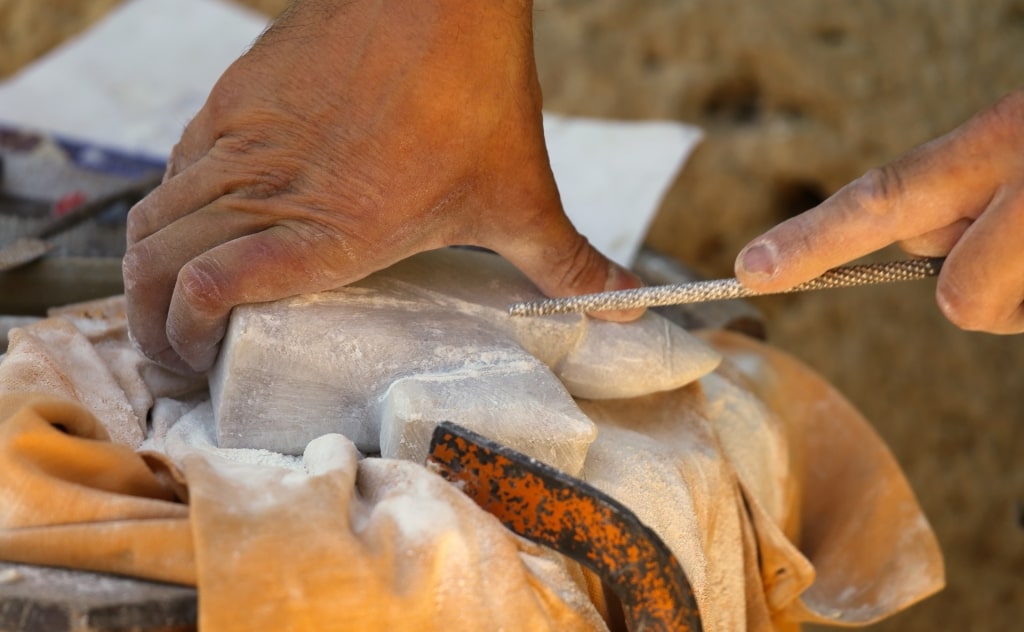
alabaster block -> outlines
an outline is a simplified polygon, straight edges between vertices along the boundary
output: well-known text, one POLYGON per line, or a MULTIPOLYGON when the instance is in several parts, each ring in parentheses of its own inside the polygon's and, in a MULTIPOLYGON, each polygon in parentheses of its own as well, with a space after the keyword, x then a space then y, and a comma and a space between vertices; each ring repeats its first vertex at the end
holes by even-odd
POLYGON ((495 254, 459 250, 445 250, 421 254, 346 288, 235 309, 210 384, 219 444, 225 447, 263 448, 298 455, 311 439, 330 432, 343 433, 365 452, 420 460, 425 454, 433 426, 446 419, 460 423, 569 472, 578 472, 594 433, 593 426, 572 398, 601 399, 630 397, 678 388, 713 370, 719 355, 683 330, 651 313, 631 324, 607 323, 576 314, 536 318, 510 318, 505 311, 508 302, 537 299, 540 295, 529 281, 495 254))
POLYGON ((439 421, 449 420, 482 434, 568 473, 580 475, 588 448, 596 436, 595 427, 543 366, 538 364, 518 367, 499 367, 483 374, 461 373, 442 375, 421 375, 400 379, 391 386, 385 395, 380 417, 381 428, 380 448, 381 454, 422 463, 426 457, 433 431, 439 421))

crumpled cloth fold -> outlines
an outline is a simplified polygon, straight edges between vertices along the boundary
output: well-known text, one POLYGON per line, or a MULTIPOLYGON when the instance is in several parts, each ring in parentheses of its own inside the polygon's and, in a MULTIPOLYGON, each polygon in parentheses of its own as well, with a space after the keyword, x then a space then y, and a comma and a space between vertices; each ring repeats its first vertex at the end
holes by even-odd
POLYGON ((412 462, 360 458, 352 443, 339 435, 327 435, 311 443, 303 460, 306 472, 234 462, 208 454, 193 454, 185 458, 184 479, 189 491, 189 505, 183 504, 152 459, 109 441, 100 423, 80 405, 44 396, 9 394, 0 397, 0 560, 64 566, 200 586, 200 630, 258 630, 486 629, 494 621, 512 621, 528 630, 596 630, 605 627, 587 597, 551 554, 513 535, 444 480, 412 462))
MULTIPOLYGON (((325 435, 311 442, 301 458, 260 461, 232 458, 232 451, 183 443, 175 433, 176 419, 200 424, 208 412, 201 385, 167 375, 134 353, 125 333, 121 298, 70 311, 13 334, 9 353, 0 362, 0 560, 102 571, 199 587, 201 630, 480 630, 605 630, 610 611, 596 577, 561 556, 517 537, 448 483, 416 462, 363 457, 342 435, 325 435), (151 435, 143 445, 138 428, 151 435)), ((861 626, 885 617, 942 588, 942 560, 934 537, 894 459, 864 419, 819 376, 777 350, 735 334, 706 333, 705 339, 726 358, 719 369, 687 387, 641 398, 578 402, 600 429, 583 472, 589 481, 634 509, 673 549, 693 583, 707 630, 788 630, 805 621, 861 626)))
POLYGON ((27 563, 68 566, 194 585, 196 577, 188 507, 177 500, 174 492, 148 464, 145 459, 130 448, 110 442, 102 425, 80 405, 48 396, 19 393, 0 395, 0 559, 27 563))
MULTIPOLYGON (((940 590, 944 585, 944 565, 938 542, 894 456, 862 415, 825 380, 797 360, 776 349, 735 334, 715 332, 706 336, 727 359, 720 372, 777 414, 789 451, 785 515, 772 516, 751 491, 754 480, 740 476, 761 556, 761 574, 769 607, 777 620, 854 625, 874 623, 940 590)), ((739 438, 724 432, 725 442, 739 438)))

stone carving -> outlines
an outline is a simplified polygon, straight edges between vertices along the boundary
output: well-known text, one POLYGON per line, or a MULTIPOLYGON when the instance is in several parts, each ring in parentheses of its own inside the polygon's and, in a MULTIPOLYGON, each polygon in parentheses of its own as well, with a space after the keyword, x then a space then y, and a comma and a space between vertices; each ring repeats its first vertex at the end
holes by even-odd
POLYGON ((502 259, 488 253, 451 249, 421 254, 354 285, 329 292, 238 308, 233 314, 222 351, 209 380, 220 445, 227 447, 256 447, 296 454, 313 438, 331 431, 347 435, 365 452, 422 461, 434 426, 444 419, 460 423, 571 473, 578 473, 595 429, 573 400, 629 398, 678 388, 715 369, 719 355, 683 330, 651 312, 628 327, 575 315, 530 319, 509 318, 505 312, 507 303, 539 296, 530 282, 502 259))

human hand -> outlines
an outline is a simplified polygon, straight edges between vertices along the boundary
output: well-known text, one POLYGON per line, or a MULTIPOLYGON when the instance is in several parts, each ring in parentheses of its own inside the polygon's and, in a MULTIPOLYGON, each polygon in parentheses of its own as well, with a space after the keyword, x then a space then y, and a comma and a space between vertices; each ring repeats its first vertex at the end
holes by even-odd
MULTIPOLYGON (((295 3, 253 47, 226 71, 172 153, 165 182, 130 212, 124 274, 130 330, 137 345, 147 356, 178 371, 203 371, 212 365, 233 306, 329 289, 352 282, 415 253, 454 244, 478 245, 501 253, 550 297, 638 286, 640 281, 596 252, 566 219, 550 169, 543 134, 540 93, 532 49, 532 4, 529 0, 350 2, 306 0, 295 3)), ((600 314, 607 319, 626 320, 640 315, 637 311, 600 314)))
POLYGON ((765 292, 783 290, 808 280, 836 266, 897 242, 909 254, 932 257, 947 256, 937 283, 937 303, 947 319, 963 329, 1005 334, 1024 332, 1024 92, 1018 90, 948 134, 912 150, 891 163, 861 176, 818 206, 775 227, 746 245, 736 261, 736 276, 746 287, 765 292))

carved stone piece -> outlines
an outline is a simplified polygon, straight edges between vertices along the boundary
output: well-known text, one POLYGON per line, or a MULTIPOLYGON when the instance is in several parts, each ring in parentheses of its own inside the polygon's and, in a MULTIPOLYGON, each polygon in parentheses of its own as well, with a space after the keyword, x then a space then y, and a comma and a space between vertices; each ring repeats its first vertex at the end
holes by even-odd
POLYGON ((501 258, 488 253, 452 249, 421 254, 354 285, 337 290, 235 309, 210 385, 220 446, 263 448, 297 455, 312 438, 331 432, 345 434, 364 452, 417 460, 425 456, 431 430, 441 420, 455 421, 573 474, 580 471, 595 428, 572 399, 619 399, 679 388, 714 369, 720 356, 676 325, 652 313, 627 326, 574 315, 524 319, 507 317, 506 304, 540 296, 530 282, 501 258))

